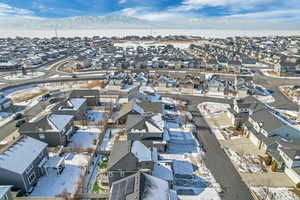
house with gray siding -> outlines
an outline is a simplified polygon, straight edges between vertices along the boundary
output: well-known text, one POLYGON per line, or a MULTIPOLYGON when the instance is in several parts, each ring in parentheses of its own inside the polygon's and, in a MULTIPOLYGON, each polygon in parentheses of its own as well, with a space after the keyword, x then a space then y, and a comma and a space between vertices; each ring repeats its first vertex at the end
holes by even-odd
POLYGON ((73 125, 74 117, 73 115, 67 115, 49 114, 33 122, 28 122, 24 124, 19 128, 19 132, 23 135, 26 135, 37 139, 46 143, 51 147, 61 146, 59 145, 65 146, 73 135, 74 129, 73 125))
POLYGON ((116 141, 113 146, 113 148, 109 158, 108 167, 108 173, 109 185, 112 185, 114 182, 131 175, 139 171, 142 171, 146 173, 152 174, 154 167, 155 162, 158 160, 156 148, 147 148, 144 144, 139 141, 116 141))
POLYGON ((87 105, 90 106, 95 106, 99 105, 100 94, 99 90, 74 90, 70 93, 69 98, 83 98, 87 99, 87 105))
POLYGON ((111 188, 109 200, 124 200, 128 199, 143 200, 151 199, 168 200, 177 200, 177 194, 175 190, 171 190, 167 182, 161 179, 142 172, 138 172, 132 175, 121 179, 113 183, 111 188))
POLYGON ((6 148, 1 150, 0 155, 0 185, 12 185, 14 189, 18 190, 19 189, 26 193, 30 193, 33 189, 39 178, 45 174, 44 165, 48 159, 48 155, 47 144, 33 138, 26 136, 21 136, 16 142, 6 148))

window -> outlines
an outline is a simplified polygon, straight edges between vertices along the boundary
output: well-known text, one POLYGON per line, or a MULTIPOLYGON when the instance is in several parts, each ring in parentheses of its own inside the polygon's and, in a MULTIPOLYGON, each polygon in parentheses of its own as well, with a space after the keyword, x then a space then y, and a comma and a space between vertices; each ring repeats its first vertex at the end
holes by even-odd
POLYGON ((113 177, 113 172, 109 172, 108 175, 109 177, 113 177))
POLYGON ((39 134, 39 138, 41 139, 45 139, 45 134, 39 134))
POLYGON ((25 172, 28 173, 33 169, 33 165, 31 164, 26 170, 25 172))
POLYGON ((28 178, 30 184, 34 181, 36 177, 34 171, 28 178))
POLYGON ((125 175, 124 171, 121 171, 120 174, 121 177, 124 177, 125 175))

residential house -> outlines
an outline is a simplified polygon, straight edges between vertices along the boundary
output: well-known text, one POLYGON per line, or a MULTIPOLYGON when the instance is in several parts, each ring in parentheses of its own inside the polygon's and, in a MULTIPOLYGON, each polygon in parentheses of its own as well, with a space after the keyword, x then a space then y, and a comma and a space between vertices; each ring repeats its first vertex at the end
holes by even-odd
POLYGON ((78 120, 85 119, 86 112, 87 106, 87 100, 84 98, 71 98, 64 100, 55 105, 51 110, 51 111, 53 114, 64 115, 72 115, 74 116, 74 120, 78 120))
POLYGON ((156 177, 150 175, 146 173, 138 172, 125 178, 124 178, 113 183, 111 188, 109 200, 126 200, 130 199, 139 200, 148 200, 152 199, 167 200, 177 200, 177 196, 176 191, 170 189, 168 182, 156 177))
POLYGON ((142 115, 144 114, 144 110, 135 102, 133 101, 131 101, 127 103, 123 105, 122 105, 121 109, 117 112, 113 114, 112 119, 113 123, 124 124, 125 124, 127 120, 127 116, 130 114, 135 114, 142 115))
POLYGON ((7 109, 12 106, 13 103, 12 102, 10 98, 5 97, 3 93, 0 93, 0 111, 2 111, 6 109, 7 109))
POLYGON ((100 94, 99 90, 74 90, 70 93, 69 98, 85 98, 87 101, 87 105, 90 106, 95 106, 99 105, 99 102, 100 94))
POLYGON ((14 190, 20 189, 24 192, 29 193, 33 190, 34 186, 38 181, 39 178, 45 174, 45 171, 43 167, 48 158, 47 144, 33 138, 26 136, 21 136, 17 141, 0 152, 0 185, 12 185, 14 190))
POLYGON ((144 144, 139 141, 116 141, 113 146, 113 148, 109 158, 108 165, 108 169, 107 167, 108 173, 109 185, 112 185, 114 182, 131 175, 139 171, 142 171, 151 175, 154 168, 155 163, 158 159, 157 154, 157 150, 154 148, 147 148, 144 144))
POLYGON ((255 111, 249 116, 248 122, 245 123, 245 129, 249 138, 253 143, 255 145, 260 149, 267 151, 270 144, 274 142, 274 136, 278 136, 288 141, 295 140, 293 141, 300 140, 300 131, 296 129, 290 125, 278 116, 278 114, 271 110, 266 108, 262 108, 255 111))
POLYGON ((74 131, 73 124, 74 116, 70 115, 49 114, 33 122, 28 122, 24 124, 20 127, 19 131, 22 135, 26 135, 37 139, 42 141, 46 143, 51 147, 55 147, 60 145, 65 146, 72 135, 74 131))
POLYGON ((166 147, 167 137, 167 133, 165 129, 164 128, 164 121, 162 118, 162 114, 150 114, 145 116, 143 115, 128 115, 126 126, 127 140, 138 140, 143 142, 146 146, 151 147, 155 147, 158 151, 163 152, 165 151, 166 147), (149 141, 151 143, 144 142, 142 141, 149 141))

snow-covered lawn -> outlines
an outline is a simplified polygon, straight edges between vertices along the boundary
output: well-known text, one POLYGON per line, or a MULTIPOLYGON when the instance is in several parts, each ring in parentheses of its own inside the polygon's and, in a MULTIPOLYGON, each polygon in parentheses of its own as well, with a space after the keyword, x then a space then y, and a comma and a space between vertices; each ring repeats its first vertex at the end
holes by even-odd
POLYGON ((229 104, 219 103, 209 102, 205 102, 198 105, 198 108, 201 114, 205 117, 211 117, 220 114, 220 113, 228 111, 228 110, 230 107, 230 105, 229 104))
POLYGON ((106 129, 106 131, 105 135, 103 139, 103 141, 100 147, 101 150, 111 150, 113 146, 115 140, 118 135, 119 132, 123 130, 119 128, 114 128, 112 129, 106 129))
POLYGON ((97 142, 101 130, 99 128, 95 127, 89 127, 82 130, 81 129, 75 132, 71 139, 71 143, 67 146, 69 147, 76 148, 88 148, 95 149, 96 147, 97 142))
POLYGON ((104 111, 88 110, 87 111, 87 116, 89 121, 96 122, 102 122, 104 119, 105 113, 104 111))
POLYGON ((270 104, 268 103, 274 103, 275 102, 275 98, 271 95, 267 96, 255 95, 253 96, 258 99, 258 100, 262 102, 270 104))
POLYGON ((83 179, 84 172, 87 167, 89 158, 90 160, 90 155, 82 153, 78 154, 69 153, 65 159, 65 168, 61 174, 57 175, 56 171, 50 169, 48 172, 50 174, 44 176, 40 178, 34 190, 30 195, 32 197, 55 197, 65 195, 74 195, 78 188, 80 183, 83 179))
POLYGON ((9 75, 4 77, 4 79, 9 80, 25 80, 37 78, 42 76, 46 74, 43 72, 32 72, 34 73, 29 72, 25 75, 21 74, 23 73, 13 74, 9 75))
POLYGON ((225 138, 223 134, 221 132, 219 128, 213 127, 215 128, 211 128, 212 131, 215 135, 218 140, 225 140, 225 138))
MULTIPOLYGON (((188 195, 178 195, 179 199, 182 200, 221 200, 220 196, 218 194, 215 189, 210 187, 205 187, 207 188, 191 188, 199 195, 192 195, 194 196, 188 195)), ((177 187, 177 189, 179 188, 181 187, 177 187)))
POLYGON ((294 193, 290 191, 290 188, 274 188, 256 187, 251 187, 251 190, 260 198, 266 200, 300 200, 299 196, 298 196, 294 193))
POLYGON ((261 173, 265 172, 262 170, 264 170, 259 158, 257 155, 253 155, 247 154, 241 155, 232 150, 228 148, 225 148, 225 149, 231 160, 235 165, 241 173, 261 173))

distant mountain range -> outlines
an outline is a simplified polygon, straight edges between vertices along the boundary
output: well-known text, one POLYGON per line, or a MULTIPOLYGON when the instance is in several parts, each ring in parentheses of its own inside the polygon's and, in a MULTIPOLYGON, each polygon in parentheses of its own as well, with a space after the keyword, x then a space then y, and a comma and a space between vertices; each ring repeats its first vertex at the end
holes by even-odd
POLYGON ((52 19, 41 18, 29 17, 23 17, 13 16, 8 18, 6 17, 0 16, 0 27, 6 29, 12 30, 13 29, 39 30, 48 29, 54 30, 55 29, 88 29, 111 28, 138 28, 136 29, 145 28, 160 28, 160 25, 151 22, 146 20, 139 19, 134 17, 115 15, 107 15, 105 16, 80 16, 64 18, 52 19))

